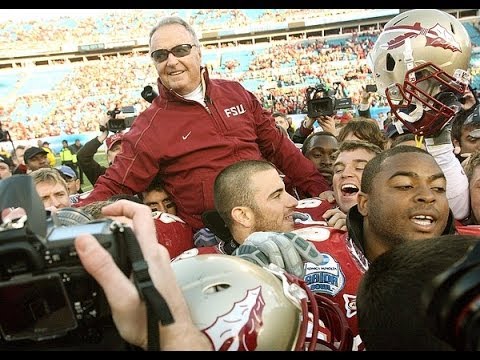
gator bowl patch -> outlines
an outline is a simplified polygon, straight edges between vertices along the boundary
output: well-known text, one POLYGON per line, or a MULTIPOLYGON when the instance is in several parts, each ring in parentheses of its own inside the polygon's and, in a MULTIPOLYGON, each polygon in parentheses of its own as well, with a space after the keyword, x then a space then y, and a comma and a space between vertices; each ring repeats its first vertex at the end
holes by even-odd
POLYGON ((326 294, 334 296, 340 292, 345 287, 345 276, 338 261, 333 257, 330 254, 322 253, 323 259, 322 263, 319 266, 309 262, 305 263, 305 273, 304 280, 312 292, 326 294))

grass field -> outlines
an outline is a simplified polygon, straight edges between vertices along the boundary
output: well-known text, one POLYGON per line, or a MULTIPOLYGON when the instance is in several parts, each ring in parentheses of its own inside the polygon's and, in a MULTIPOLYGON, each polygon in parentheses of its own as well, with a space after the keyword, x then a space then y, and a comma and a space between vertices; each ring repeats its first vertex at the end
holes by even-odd
MULTIPOLYGON (((95 160, 100 164, 107 167, 107 160, 106 153, 102 151, 101 151, 97 153, 96 153, 94 157, 95 160)), ((84 192, 91 190, 93 186, 92 185, 85 175, 83 176, 84 182, 84 183, 81 187, 84 192)), ((57 162, 56 161, 56 166, 62 165, 61 164, 60 158, 57 154, 56 158, 57 162)))

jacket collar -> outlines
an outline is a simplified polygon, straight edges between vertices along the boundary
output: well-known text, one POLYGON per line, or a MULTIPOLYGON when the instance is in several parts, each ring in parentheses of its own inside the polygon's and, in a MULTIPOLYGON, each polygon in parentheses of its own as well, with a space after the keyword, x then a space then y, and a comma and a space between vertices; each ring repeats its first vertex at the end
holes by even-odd
MULTIPOLYGON (((363 216, 359 213, 357 204, 348 211, 346 222, 349 236, 353 241, 356 246, 365 254, 365 240, 363 237, 363 216)), ((452 234, 456 233, 455 223, 453 213, 449 209, 449 215, 447 224, 444 231, 442 235, 452 234)))
MULTIPOLYGON (((160 76, 157 79, 157 84, 159 91, 160 98, 171 101, 174 100, 184 100, 183 96, 182 96, 178 94, 174 91, 170 89, 166 88, 160 80, 160 76)), ((207 88, 206 84, 208 84, 210 80, 209 75, 207 68, 203 67, 200 68, 203 93, 203 94, 205 98, 207 88)))

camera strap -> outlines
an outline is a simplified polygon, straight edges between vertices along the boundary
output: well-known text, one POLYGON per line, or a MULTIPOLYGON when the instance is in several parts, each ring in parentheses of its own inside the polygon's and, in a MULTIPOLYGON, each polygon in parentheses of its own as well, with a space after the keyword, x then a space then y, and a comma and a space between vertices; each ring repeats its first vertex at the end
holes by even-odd
POLYGON ((134 283, 138 291, 141 298, 146 302, 147 308, 147 328, 148 340, 147 345, 149 351, 156 351, 160 350, 159 330, 158 322, 165 326, 175 322, 168 305, 163 296, 156 289, 150 277, 148 270, 148 265, 144 258, 132 229, 124 226, 123 230, 128 250, 128 255, 132 264, 132 268, 134 283))

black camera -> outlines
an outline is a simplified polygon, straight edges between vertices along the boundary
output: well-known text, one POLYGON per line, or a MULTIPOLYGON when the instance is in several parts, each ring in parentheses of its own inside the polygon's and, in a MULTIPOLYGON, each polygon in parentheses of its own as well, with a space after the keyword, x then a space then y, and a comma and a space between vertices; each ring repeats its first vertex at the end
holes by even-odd
POLYGON ((422 294, 422 305, 425 311, 426 320, 433 333, 458 351, 480 351, 480 241, 470 248, 466 255, 446 270, 434 278, 431 283, 427 284, 422 294))
POLYGON ((365 88, 366 92, 374 93, 377 92, 377 85, 375 84, 367 84, 365 88))
POLYGON ((337 110, 353 108, 351 98, 337 98, 338 87, 339 83, 335 83, 334 89, 328 89, 322 84, 312 87, 307 88, 306 92, 307 108, 307 115, 311 118, 317 118, 321 116, 332 116, 337 110))
MULTIPOLYGON (((107 123, 107 129, 112 132, 116 133, 124 130, 131 127, 138 114, 135 106, 127 106, 120 108, 116 108, 107 112, 110 117, 107 123)), ((99 130, 103 131, 102 129, 99 130)))
POLYGON ((11 139, 10 135, 8 131, 4 131, 0 130, 0 142, 12 141, 11 140, 11 139))
POLYGON ((8 131, 4 131, 3 132, 2 127, 0 122, 0 142, 12 141, 10 135, 8 131))
MULTIPOLYGON (((2 210, 12 208, 25 210, 25 215, 7 221, 6 212, 2 211, 2 224, 0 228, 0 333, 2 341, 9 342, 27 339, 37 341, 59 338, 76 329, 93 328, 111 314, 102 289, 84 269, 75 251, 74 240, 77 235, 85 233, 92 234, 112 256, 118 266, 127 275, 131 266, 128 259, 123 226, 111 219, 93 220, 86 214, 82 218, 83 223, 72 224, 73 215, 66 209, 61 209, 55 214, 48 215, 34 187, 32 178, 28 175, 17 175, 0 181, 0 204, 2 210), (65 221, 61 221, 62 215, 65 221)), ((81 211, 72 208, 74 214, 81 211)))

